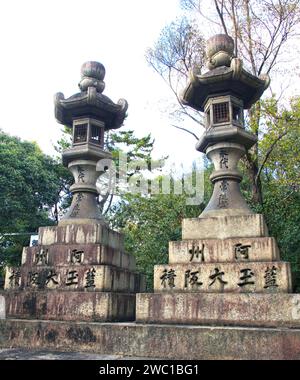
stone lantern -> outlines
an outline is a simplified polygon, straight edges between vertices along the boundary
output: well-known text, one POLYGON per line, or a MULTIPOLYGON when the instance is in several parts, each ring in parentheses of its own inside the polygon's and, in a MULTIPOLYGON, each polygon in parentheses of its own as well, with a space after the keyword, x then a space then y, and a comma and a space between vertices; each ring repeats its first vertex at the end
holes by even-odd
MULTIPOLYGON (((225 342, 224 336, 217 338, 218 332, 213 330, 211 326, 244 326, 261 327, 296 326, 295 310, 293 305, 297 296, 291 294, 292 285, 290 264, 280 260, 279 250, 275 239, 270 237, 263 215, 253 213, 242 196, 239 187, 242 177, 238 170, 238 161, 257 141, 257 137, 245 129, 243 111, 251 107, 260 97, 271 82, 267 76, 254 77, 243 68, 242 61, 234 56, 234 43, 231 37, 224 35, 216 35, 207 42, 208 72, 199 75, 194 70, 182 96, 184 103, 206 114, 206 130, 196 145, 197 150, 206 154, 213 161, 215 169, 211 176, 214 187, 213 194, 209 203, 199 218, 182 219, 182 240, 169 242, 169 264, 154 266, 154 294, 137 294, 137 323, 206 325, 210 327, 208 334, 209 345, 199 344, 193 347, 210 347, 214 359, 217 345, 212 342, 225 342), (283 305, 279 313, 278 304, 283 305)), ((241 334, 235 344, 235 338, 228 340, 229 344, 219 357, 226 357, 230 347, 233 357, 239 357, 240 347, 244 347, 244 338, 241 334)), ((189 345, 182 335, 179 339, 180 332, 174 329, 174 340, 182 342, 181 348, 189 345)), ((197 327, 193 330, 193 334, 204 337, 197 327)), ((257 337, 261 336, 262 330, 256 329, 257 337)), ((220 353, 224 346, 220 343, 220 353)))
POLYGON ((239 160, 257 141, 256 136, 245 130, 243 110, 248 109, 258 100, 269 85, 270 81, 269 77, 265 75, 258 77, 254 76, 245 70, 241 59, 233 57, 234 47, 233 39, 226 35, 217 35, 208 40, 207 47, 208 66, 210 70, 206 73, 199 75, 192 72, 189 84, 183 94, 183 102, 195 109, 204 112, 206 117, 206 131, 196 146, 197 150, 206 154, 213 161, 215 169, 211 177, 214 187, 212 198, 200 217, 228 215, 242 215, 253 214, 241 195, 239 185, 242 177, 237 168, 239 160))
MULTIPOLYGON (((82 77, 79 86, 81 92, 66 99, 62 93, 55 94, 55 115, 58 122, 72 129, 72 146, 63 152, 63 163, 73 174, 75 181, 71 188, 73 199, 69 211, 57 226, 39 227, 38 245, 31 247, 24 247, 21 266, 17 268, 7 268, 5 280, 6 316, 11 317, 45 320, 90 322, 131 321, 135 319, 135 292, 145 291, 145 277, 137 272, 135 257, 125 251, 123 234, 113 230, 105 223, 98 206, 96 182, 101 172, 97 171, 97 165, 100 160, 111 158, 111 154, 104 149, 104 132, 121 127, 126 115, 127 103, 124 99, 115 104, 103 94, 105 69, 100 62, 87 62, 82 66, 81 73, 82 77)), ((1 317, 1 296, 0 298, 0 319, 1 317)), ((85 332, 83 336, 91 336, 85 332)))
POLYGON ((96 182, 101 173, 95 169, 99 160, 111 158, 111 154, 104 149, 104 132, 112 129, 116 129, 121 127, 126 116, 126 112, 128 107, 126 100, 120 99, 117 104, 113 103, 108 97, 102 94, 105 87, 104 79, 105 75, 105 67, 100 63, 91 61, 84 64, 81 69, 81 79, 79 86, 81 92, 66 99, 62 93, 55 94, 55 115, 58 122, 72 129, 72 147, 63 152, 63 163, 73 174, 75 182, 71 189, 73 196, 73 200, 69 211, 64 218, 60 221, 59 225, 77 223, 82 223, 86 221, 102 222, 102 216, 97 203, 97 198, 98 194, 96 186, 96 182))

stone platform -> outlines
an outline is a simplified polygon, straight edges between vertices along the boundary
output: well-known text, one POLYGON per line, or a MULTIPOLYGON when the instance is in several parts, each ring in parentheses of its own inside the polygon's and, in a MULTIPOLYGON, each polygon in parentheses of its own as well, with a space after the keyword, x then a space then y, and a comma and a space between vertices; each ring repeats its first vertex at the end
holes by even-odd
POLYGON ((207 324, 217 326, 228 325, 226 326, 281 327, 300 328, 300 294, 294 294, 215 294, 203 293, 199 294, 195 293, 168 293, 162 294, 157 293, 153 294, 137 294, 137 302, 136 321, 142 323, 184 324, 191 325, 203 325, 207 324))
POLYGON ((105 355, 131 356, 136 357, 170 359, 213 360, 264 360, 300 360, 300 329, 272 328, 193 326, 165 325, 149 325, 130 323, 95 323, 51 321, 31 321, 9 319, 0 323, 0 348, 24 348, 68 351, 73 352, 75 347, 77 351, 94 353, 105 355))

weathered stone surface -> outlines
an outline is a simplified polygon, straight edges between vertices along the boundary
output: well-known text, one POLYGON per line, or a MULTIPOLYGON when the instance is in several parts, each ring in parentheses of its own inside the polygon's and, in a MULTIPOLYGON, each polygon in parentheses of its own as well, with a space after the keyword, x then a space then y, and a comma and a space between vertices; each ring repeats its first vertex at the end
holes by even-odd
POLYGON ((102 244, 121 251, 124 251, 124 239, 123 235, 110 229, 105 225, 93 223, 88 223, 84 224, 73 224, 62 226, 43 227, 39 228, 39 245, 44 246, 55 244, 102 244))
POLYGON ((154 292, 200 292, 223 293, 276 293, 291 292, 292 288, 291 272, 289 263, 281 262, 249 262, 245 263, 216 263, 208 264, 204 263, 192 264, 184 264, 162 265, 154 267, 154 292))
POLYGON ((6 313, 8 318, 36 319, 51 320, 80 321, 132 321, 135 317, 135 294, 88 292, 84 292, 44 291, 46 292, 29 291, 15 292, 11 291, 4 293, 6 301, 6 313))
POLYGON ((143 283, 140 279, 141 275, 127 270, 105 265, 96 265, 92 266, 86 265, 81 265, 77 266, 71 265, 66 265, 62 266, 51 267, 47 266, 23 267, 20 270, 21 278, 18 287, 13 279, 12 281, 12 273, 17 270, 14 268, 8 268, 6 272, 5 285, 5 289, 26 289, 30 288, 33 290, 51 290, 62 289, 68 291, 80 290, 108 292, 112 291, 121 292, 133 292, 140 291, 139 287, 143 283))
POLYGON ((146 325, 130 323, 89 323, 37 321, 7 320, 0 322, 0 347, 21 347, 31 349, 46 349, 55 350, 74 351, 74 347, 83 352, 97 352, 97 354, 170 359, 213 360, 242 360, 276 360, 281 359, 300 360, 300 329, 273 328, 250 328, 164 325, 146 325))
POLYGON ((175 293, 163 294, 159 294, 138 294, 137 298, 136 321, 142 323, 185 324, 196 325, 203 325, 207 324, 211 325, 222 326, 226 325, 233 326, 243 326, 290 327, 295 328, 300 326, 300 294, 209 294, 205 293, 197 294, 189 294, 175 293))
POLYGON ((6 315, 5 303, 5 299, 4 297, 0 295, 0 319, 5 319, 6 315))
POLYGON ((268 236, 268 230, 262 214, 250 214, 249 215, 237 216, 231 216, 213 217, 205 218, 183 219, 182 226, 182 234, 183 240, 198 239, 216 239, 239 238, 264 237, 268 236))
POLYGON ((102 244, 88 244, 76 245, 54 244, 56 245, 44 246, 26 247, 23 249, 22 260, 22 266, 34 266, 46 264, 50 266, 64 265, 69 263, 76 265, 111 265, 125 269, 135 270, 136 262, 134 255, 129 255, 121 251, 102 244))
POLYGON ((279 250, 276 241, 273 237, 268 238, 248 238, 226 239, 191 240, 178 241, 169 243, 169 264, 189 263, 190 262, 195 263, 232 262, 237 262, 242 261, 246 262, 251 261, 276 261, 280 260, 279 250))

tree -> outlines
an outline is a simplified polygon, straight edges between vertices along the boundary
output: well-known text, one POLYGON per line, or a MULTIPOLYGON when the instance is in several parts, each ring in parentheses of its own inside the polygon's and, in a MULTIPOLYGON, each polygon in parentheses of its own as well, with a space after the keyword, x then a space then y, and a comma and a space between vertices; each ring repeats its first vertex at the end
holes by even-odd
POLYGON ((125 233, 125 246, 126 250, 134 255, 137 261, 137 269, 147 277, 147 290, 153 289, 153 269, 154 265, 168 263, 168 241, 181 240, 181 222, 184 217, 197 217, 200 213, 200 208, 194 207, 187 207, 185 203, 185 199, 184 195, 165 194, 151 195, 150 197, 134 194, 127 194, 118 204, 114 205, 112 221, 113 227, 120 229, 125 233))
MULTIPOLYGON (((186 17, 164 28, 158 41, 153 48, 148 50, 146 57, 148 62, 168 83, 173 93, 177 90, 174 86, 174 77, 177 77, 177 83, 186 80, 189 71, 197 69, 200 74, 204 66, 204 41, 203 36, 208 24, 210 31, 213 26, 216 31, 232 35, 236 43, 236 49, 235 54, 241 57, 252 74, 258 76, 264 73, 274 75, 285 68, 283 62, 290 56, 287 52, 291 47, 297 36, 297 28, 300 22, 300 0, 237 0, 215 0, 211 2, 205 2, 201 0, 182 0, 181 4, 184 9, 190 11, 193 17, 198 17, 198 25, 202 25, 201 32, 195 25, 195 21, 189 21, 186 17), (196 55, 197 59, 185 59, 196 55), (167 51, 167 55, 160 52, 167 51), (194 33, 189 33, 190 29, 194 33)), ((263 156, 257 143, 244 159, 244 163, 251 181, 252 199, 254 203, 262 203, 261 174, 270 154, 263 156)), ((257 137, 261 137, 262 122, 263 116, 260 102, 257 102, 249 112, 246 127, 254 133, 257 137)), ((192 118, 197 124, 201 124, 201 116, 189 112, 182 104, 180 98, 176 95, 181 113, 192 118)), ((178 127, 192 134, 198 139, 198 135, 186 128, 178 127)), ((271 144, 266 151, 275 149, 277 143, 271 144)), ((296 67, 290 64, 288 69, 292 70, 296 67)))
POLYGON ((280 187, 284 186, 291 192, 296 192, 300 190, 300 97, 296 97, 292 98, 289 108, 280 106, 274 97, 262 102, 262 112, 264 116, 260 147, 261 154, 264 158, 264 162, 262 162, 260 167, 262 171, 264 182, 276 182, 280 187))
MULTIPOLYGON (((113 160, 117 169, 116 178, 118 182, 120 175, 120 156, 126 154, 127 168, 125 175, 127 180, 140 171, 143 166, 146 166, 149 171, 155 170, 158 167, 163 165, 165 158, 161 158, 160 160, 156 161, 153 160, 152 154, 154 147, 154 140, 150 134, 139 138, 135 136, 134 131, 130 130, 126 130, 124 131, 112 132, 107 133, 106 143, 105 145, 107 150, 111 152, 113 160)), ((107 193, 101 197, 100 206, 103 211, 106 203, 106 208, 104 212, 104 216, 108 212, 113 201, 114 194, 107 193)), ((116 195, 122 196, 122 192, 120 192, 117 183, 116 195)))
POLYGON ((39 226, 47 225, 55 223, 55 215, 53 214, 55 207, 60 201, 60 195, 58 190, 65 186, 68 180, 65 176, 65 172, 59 162, 42 153, 39 147, 34 143, 23 141, 16 137, 9 136, 0 130, 0 203, 1 207, 0 220, 0 266, 16 260, 16 257, 20 258, 21 246, 25 241, 28 245, 28 237, 25 233, 36 232, 39 226), (14 236, 6 236, 13 233, 23 233, 26 235, 14 236))
POLYGON ((201 20, 206 19, 209 23, 217 26, 218 30, 233 37, 235 41, 235 55, 241 57, 248 66, 254 76, 258 76, 264 73, 270 74, 280 62, 280 59, 292 41, 293 37, 297 37, 297 27, 300 21, 300 0, 250 0, 218 0, 214 0, 208 4, 202 0, 181 0, 181 4, 184 9, 191 10, 198 14, 201 20))
POLYGON ((280 185, 274 181, 263 184, 264 194, 264 205, 261 211, 264 213, 268 226, 270 235, 275 236, 280 250, 280 255, 281 259, 290 263, 291 263, 293 284, 293 291, 298 293, 300 289, 300 235, 299 231, 300 221, 300 192, 292 191, 288 186, 280 185))
MULTIPOLYGON (((195 68, 200 72, 205 64, 205 41, 198 27, 195 23, 191 23, 185 16, 181 19, 178 19, 163 29, 158 40, 153 48, 149 48, 146 53, 146 59, 148 63, 162 78, 169 87, 171 92, 179 106, 171 114, 175 120, 184 120, 186 116, 190 118, 199 126, 204 126, 203 119, 199 113, 184 105, 180 97, 179 88, 186 84, 191 70, 195 68)), ((172 126, 176 128, 181 129, 192 135, 198 140, 196 133, 177 124, 172 126)))
MULTIPOLYGON (((123 130, 119 131, 108 131, 105 135, 105 141, 104 148, 112 154, 112 159, 115 165, 117 181, 119 180, 120 174, 119 170, 120 166, 120 158, 126 155, 127 170, 125 174, 127 180, 135 174, 140 172, 140 166, 147 166, 147 169, 151 171, 162 167, 166 158, 165 156, 158 160, 153 160, 152 154, 154 147, 154 140, 150 134, 147 135, 140 138, 135 135, 134 131, 130 130, 123 130)), ((111 179, 101 175, 98 180, 98 190, 105 189, 98 197, 98 203, 103 215, 106 215, 109 211, 114 199, 114 196, 121 196, 124 189, 120 189, 117 183, 113 193, 107 191, 108 183, 111 179)), ((71 129, 66 127, 62 131, 62 135, 55 148, 61 158, 62 151, 71 146, 71 129)), ((72 194, 68 194, 69 199, 72 194)))
MULTIPOLYGON (((211 171, 210 165, 205 171, 205 176, 204 180, 206 191, 203 202, 197 205, 189 205, 188 200, 192 192, 187 192, 185 186, 181 194, 176 194, 176 184, 181 185, 182 179, 175 180, 172 176, 168 177, 160 176, 155 179, 158 181, 168 180, 170 184, 170 191, 168 195, 161 192, 157 194, 150 193, 146 195, 129 193, 123 196, 119 202, 114 204, 109 214, 110 220, 112 227, 122 230, 125 235, 125 246, 126 250, 134 255, 137 261, 137 269, 142 273, 146 274, 147 280, 147 290, 153 290, 153 269, 154 265, 168 263, 168 245, 169 241, 174 241, 181 240, 182 233, 181 228, 183 218, 189 218, 198 217, 206 205, 210 197, 212 191, 212 187, 209 178, 211 171)), ((195 175, 195 171, 191 173, 186 173, 185 178, 195 175)))

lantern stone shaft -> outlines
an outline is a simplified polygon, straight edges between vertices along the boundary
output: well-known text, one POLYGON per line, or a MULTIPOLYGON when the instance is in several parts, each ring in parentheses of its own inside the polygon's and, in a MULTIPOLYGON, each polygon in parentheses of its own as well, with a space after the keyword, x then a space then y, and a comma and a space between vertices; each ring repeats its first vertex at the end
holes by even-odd
POLYGON ((71 187, 73 198, 69 211, 59 223, 60 225, 71 224, 80 224, 87 222, 104 223, 103 217, 99 208, 97 200, 98 194, 96 184, 97 180, 101 174, 97 169, 97 163, 102 160, 111 158, 111 154, 104 149, 104 132, 112 129, 116 129, 121 127, 126 116, 126 112, 128 107, 126 100, 120 99, 117 104, 113 103, 108 97, 102 94, 105 87, 104 79, 105 75, 105 68, 101 63, 90 61, 83 64, 81 71, 81 80, 79 84, 80 92, 65 100, 63 93, 57 93, 55 96, 55 115, 58 122, 72 129, 72 146, 64 151, 62 155, 64 166, 68 167, 74 177, 75 182, 71 187))
POLYGON ((214 165, 214 171, 210 178, 214 186, 213 194, 210 201, 200 217, 244 215, 252 214, 251 210, 241 194, 240 187, 242 176, 238 170, 238 162, 257 141, 256 136, 245 129, 244 120, 244 109, 249 109, 261 96, 270 83, 269 77, 265 75, 257 77, 244 70, 242 61, 234 56, 234 42, 232 38, 226 35, 217 35, 208 40, 207 47, 208 66, 209 71, 204 74, 191 73, 190 80, 182 95, 183 102, 195 109, 205 113, 206 121, 206 131, 196 145, 197 150, 206 154, 214 165))

